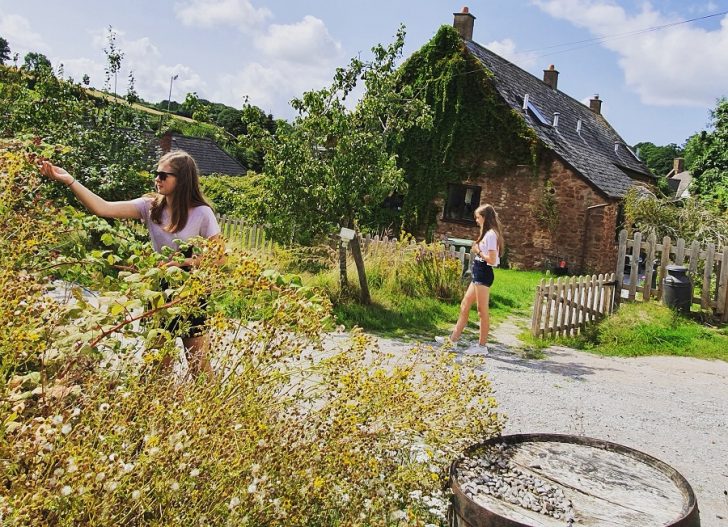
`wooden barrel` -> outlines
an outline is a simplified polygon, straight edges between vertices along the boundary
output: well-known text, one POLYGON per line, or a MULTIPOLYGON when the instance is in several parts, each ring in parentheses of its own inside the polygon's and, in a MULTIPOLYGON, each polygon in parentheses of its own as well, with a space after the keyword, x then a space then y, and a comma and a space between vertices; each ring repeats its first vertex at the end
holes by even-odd
POLYGON ((621 445, 591 438, 553 434, 519 434, 495 438, 469 448, 450 466, 450 485, 453 495, 448 517, 449 527, 531 527, 600 526, 647 527, 665 526, 700 527, 696 498, 690 485, 674 468, 649 455, 621 445))

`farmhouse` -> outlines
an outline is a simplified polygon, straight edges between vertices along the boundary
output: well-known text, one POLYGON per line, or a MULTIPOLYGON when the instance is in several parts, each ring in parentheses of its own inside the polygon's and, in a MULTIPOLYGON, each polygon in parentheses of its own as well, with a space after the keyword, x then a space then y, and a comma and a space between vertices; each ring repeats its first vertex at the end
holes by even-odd
POLYGON ((563 261, 572 272, 606 272, 614 269, 621 200, 633 185, 653 186, 654 176, 601 114, 602 101, 596 94, 587 105, 558 90, 559 73, 552 64, 539 79, 473 41, 472 37, 475 17, 464 7, 463 12, 454 14, 455 37, 452 28, 445 27, 404 65, 406 79, 416 84, 413 72, 426 69, 423 64, 436 65, 461 61, 464 65, 454 74, 433 65, 430 83, 439 87, 429 92, 430 104, 436 104, 434 134, 450 129, 450 135, 438 143, 423 139, 419 145, 399 154, 412 186, 428 180, 421 176, 414 182, 412 178, 427 171, 435 189, 430 201, 431 234, 439 238, 472 238, 478 233, 472 213, 480 204, 491 203, 499 213, 504 225, 508 263, 521 268, 542 269, 563 261), (411 152, 426 152, 428 148, 442 157, 429 159, 426 166, 411 152), (451 74, 450 85, 437 85, 451 74), (460 142, 468 143, 467 149, 458 148, 460 142), (447 58, 447 53, 453 50, 455 58, 447 58), (459 130, 451 123, 455 121, 461 123, 459 130))

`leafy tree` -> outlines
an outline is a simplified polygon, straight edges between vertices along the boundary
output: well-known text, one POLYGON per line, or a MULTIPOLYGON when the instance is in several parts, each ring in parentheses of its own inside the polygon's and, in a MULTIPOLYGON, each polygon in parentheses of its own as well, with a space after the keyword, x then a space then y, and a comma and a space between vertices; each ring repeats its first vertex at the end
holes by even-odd
MULTIPOLYGON (((411 90, 396 91, 399 75, 396 69, 396 60, 400 57, 404 41, 404 28, 400 26, 394 43, 387 47, 378 44, 372 50, 374 57, 369 63, 355 57, 346 68, 338 68, 331 86, 317 91, 309 91, 291 103, 299 113, 290 130, 278 130, 275 136, 256 127, 265 149, 265 168, 270 214, 267 219, 280 237, 307 243, 342 227, 359 229, 360 221, 371 208, 379 206, 391 193, 404 190, 404 176, 390 148, 400 140, 405 130, 417 125, 430 125, 429 113, 425 104, 412 96, 411 90), (362 79, 367 90, 354 109, 348 108, 344 101, 362 79)), ((357 235, 351 243, 361 288, 361 301, 367 304, 370 300, 359 240, 357 235)), ((345 266, 342 266, 342 286, 346 287, 345 266)))
POLYGON ((125 54, 116 46, 116 33, 109 25, 107 36, 107 46, 103 50, 107 58, 107 65, 105 69, 106 78, 105 83, 106 88, 109 89, 111 76, 114 78, 114 83, 113 92, 115 96, 117 93, 117 76, 118 72, 121 68, 121 64, 125 54))
POLYGON ((728 210, 728 99, 723 98, 718 101, 715 109, 711 111, 713 131, 707 131, 692 139, 691 150, 695 151, 695 160, 692 166, 693 182, 691 186, 691 192, 716 205, 723 211, 728 210))
POLYGON ((639 149, 639 156, 656 176, 663 177, 667 175, 673 168, 673 159, 684 156, 684 149, 673 143, 663 146, 657 146, 650 142, 642 142, 634 145, 634 150, 639 149))
POLYGON ((0 64, 5 64, 5 61, 9 60, 11 56, 10 53, 10 48, 7 40, 0 36, 0 64))
POLYGON ((45 73, 45 74, 52 73, 52 66, 50 61, 44 54, 36 52, 30 52, 25 55, 22 68, 30 72, 38 74, 45 73))

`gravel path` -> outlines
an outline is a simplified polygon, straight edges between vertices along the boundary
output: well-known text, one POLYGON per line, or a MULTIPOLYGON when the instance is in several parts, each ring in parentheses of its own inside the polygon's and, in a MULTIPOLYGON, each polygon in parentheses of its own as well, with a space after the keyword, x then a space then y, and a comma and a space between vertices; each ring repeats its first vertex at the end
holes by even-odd
MULTIPOLYGON (((691 483, 697 497, 702 527, 728 527, 728 497, 724 494, 728 486, 728 363, 675 357, 606 358, 563 347, 549 347, 543 359, 527 359, 518 351, 512 325, 505 323, 493 331, 493 339, 499 343, 490 346, 491 352, 481 369, 491 378, 501 409, 509 418, 504 433, 561 433, 588 436, 618 443, 649 454, 673 466, 691 483)), ((394 351, 409 346, 401 342, 380 338, 381 347, 394 351)))

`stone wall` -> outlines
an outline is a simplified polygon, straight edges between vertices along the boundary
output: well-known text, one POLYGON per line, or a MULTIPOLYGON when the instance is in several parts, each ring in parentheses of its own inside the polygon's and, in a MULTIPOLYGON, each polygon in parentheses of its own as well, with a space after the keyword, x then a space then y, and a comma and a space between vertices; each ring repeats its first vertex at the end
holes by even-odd
MULTIPOLYGON (((561 260, 566 261, 570 273, 612 272, 616 263, 616 227, 618 202, 607 198, 556 157, 543 160, 537 175, 530 166, 519 166, 503 172, 495 162, 484 163, 477 177, 462 183, 481 186, 481 204, 490 203, 496 208, 504 228, 508 264, 514 267, 528 269, 547 269, 561 260), (549 227, 542 213, 550 207, 556 212, 556 221, 549 227), (550 191, 552 198, 544 197, 550 191)), ((478 234, 477 225, 439 219, 435 236, 474 239, 478 234)), ((444 197, 435 202, 442 212, 444 197)))

